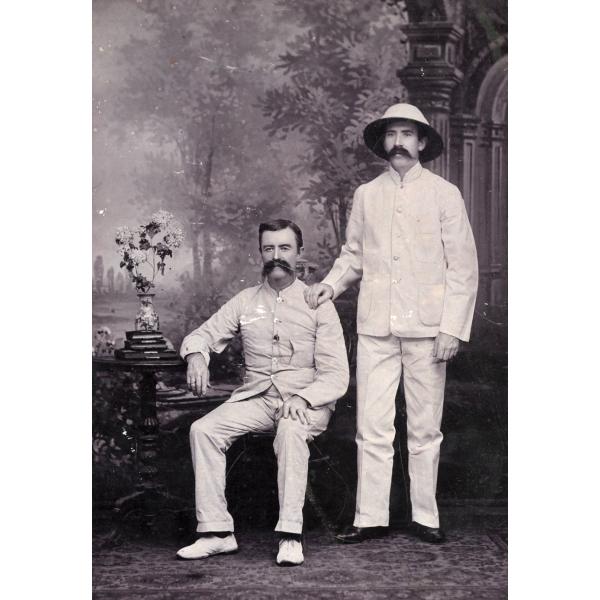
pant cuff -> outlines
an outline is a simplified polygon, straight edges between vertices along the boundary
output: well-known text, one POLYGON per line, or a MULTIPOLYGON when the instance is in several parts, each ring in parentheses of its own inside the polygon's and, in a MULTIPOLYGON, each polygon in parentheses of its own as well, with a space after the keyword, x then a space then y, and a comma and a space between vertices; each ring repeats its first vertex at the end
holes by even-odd
POLYGON ((412 517, 412 521, 430 528, 439 528, 439 517, 436 517, 429 514, 419 513, 413 513, 412 517))
POLYGON ((287 520, 279 520, 275 528, 275 531, 282 532, 297 534, 301 534, 303 525, 302 522, 291 521, 287 520))
POLYGON ((385 527, 389 526, 389 515, 385 516, 381 516, 380 518, 368 517, 363 516, 361 517, 355 516, 353 526, 362 528, 367 527, 385 527))
POLYGON ((195 531, 199 533, 210 532, 228 532, 226 531, 234 532, 234 526, 233 521, 216 521, 212 522, 199 522, 195 531))

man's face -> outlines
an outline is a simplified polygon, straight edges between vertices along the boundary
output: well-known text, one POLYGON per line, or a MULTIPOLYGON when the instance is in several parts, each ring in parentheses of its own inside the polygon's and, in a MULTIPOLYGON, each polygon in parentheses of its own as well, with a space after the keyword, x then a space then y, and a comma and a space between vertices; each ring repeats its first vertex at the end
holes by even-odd
POLYGON ((261 246, 260 250, 263 263, 263 273, 271 280, 279 280, 295 275, 296 265, 302 249, 298 249, 295 234, 290 228, 277 231, 264 231, 262 235, 261 246))
POLYGON ((402 120, 397 120, 387 125, 384 136, 383 147, 393 168, 397 169, 405 170, 413 166, 419 160, 419 152, 425 148, 427 142, 426 138, 418 139, 418 129, 416 124, 410 121, 402 120))

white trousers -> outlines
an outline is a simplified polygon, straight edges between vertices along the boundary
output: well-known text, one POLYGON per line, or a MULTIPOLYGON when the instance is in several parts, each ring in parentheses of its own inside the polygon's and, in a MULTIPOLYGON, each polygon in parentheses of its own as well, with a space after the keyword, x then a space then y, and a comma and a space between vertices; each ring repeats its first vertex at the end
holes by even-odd
POLYGON ((233 519, 227 508, 225 493, 226 477, 226 451, 236 439, 249 432, 259 432, 276 431, 274 446, 278 467, 279 520, 274 530, 298 534, 302 532, 303 517, 302 513, 307 481, 309 453, 308 442, 326 429, 332 413, 329 408, 309 409, 311 423, 307 426, 292 418, 276 419, 276 412, 283 402, 278 394, 269 394, 241 401, 223 404, 192 424, 190 431, 190 440, 195 479, 195 492, 196 514, 198 523, 197 532, 220 531, 234 531, 233 519))
POLYGON ((354 526, 358 527, 389 526, 389 504, 394 452, 393 443, 394 439, 395 397, 403 369, 407 417, 407 441, 409 457, 408 464, 412 510, 412 520, 429 527, 439 528, 439 516, 435 497, 440 449, 442 438, 441 427, 446 370, 446 363, 432 357, 434 338, 400 338, 395 336, 379 337, 359 335, 357 353, 357 459, 358 477, 356 507, 354 526))

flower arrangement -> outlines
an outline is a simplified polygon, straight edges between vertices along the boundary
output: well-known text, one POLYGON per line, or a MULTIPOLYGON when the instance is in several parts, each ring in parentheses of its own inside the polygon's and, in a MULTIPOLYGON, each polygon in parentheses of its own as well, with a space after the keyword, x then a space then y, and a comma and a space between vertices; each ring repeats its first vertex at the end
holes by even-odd
POLYGON ((184 236, 181 224, 175 220, 172 214, 164 210, 159 210, 152 215, 148 224, 140 226, 133 230, 126 226, 118 227, 115 239, 121 259, 120 267, 125 268, 136 288, 139 293, 146 293, 155 285, 154 281, 158 272, 163 275, 166 264, 165 259, 173 256, 173 250, 181 246, 184 236))

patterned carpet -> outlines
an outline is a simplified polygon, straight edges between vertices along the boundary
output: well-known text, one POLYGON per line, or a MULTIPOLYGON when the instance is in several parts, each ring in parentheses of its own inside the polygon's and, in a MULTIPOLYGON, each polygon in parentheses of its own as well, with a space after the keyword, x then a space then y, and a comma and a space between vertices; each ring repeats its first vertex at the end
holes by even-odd
POLYGON ((336 599, 479 600, 499 600, 507 597, 507 547, 506 518, 492 518, 483 527, 463 526, 447 529, 448 542, 440 546, 425 544, 398 531, 383 539, 370 541, 357 545, 340 545, 328 534, 312 530, 306 534, 305 565, 293 568, 282 568, 275 565, 276 541, 272 532, 247 530, 235 533, 241 550, 235 555, 213 557, 199 561, 182 561, 175 559, 175 550, 194 539, 175 540, 169 537, 155 540, 131 539, 114 548, 102 547, 101 537, 97 535, 94 540, 93 571, 93 599, 154 600, 185 600, 194 598, 221 599, 274 599, 279 598, 336 599))

